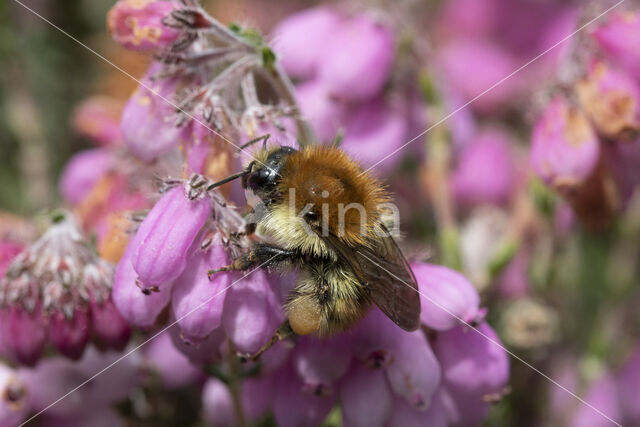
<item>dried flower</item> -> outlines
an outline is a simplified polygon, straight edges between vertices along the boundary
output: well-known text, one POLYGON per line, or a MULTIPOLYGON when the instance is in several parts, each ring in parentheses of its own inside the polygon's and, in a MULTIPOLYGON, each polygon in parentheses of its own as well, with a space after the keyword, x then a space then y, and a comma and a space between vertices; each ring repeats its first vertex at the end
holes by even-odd
POLYGON ((632 140, 640 130, 640 88, 637 83, 625 74, 608 66, 603 62, 595 62, 591 66, 586 77, 576 84, 576 92, 580 100, 581 106, 592 121, 598 132, 605 137, 618 140, 632 140))
POLYGON ((594 170, 597 164, 600 152, 598 138, 584 114, 561 98, 556 98, 548 105, 535 125, 532 138, 531 155, 531 163, 534 170, 546 183, 563 192, 569 192, 585 181, 594 170))

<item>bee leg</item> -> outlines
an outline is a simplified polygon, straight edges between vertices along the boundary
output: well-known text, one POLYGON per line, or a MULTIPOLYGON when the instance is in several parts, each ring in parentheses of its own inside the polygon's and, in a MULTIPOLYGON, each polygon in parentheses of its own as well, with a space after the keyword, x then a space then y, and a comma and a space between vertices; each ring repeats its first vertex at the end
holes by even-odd
POLYGON ((247 223, 242 231, 230 233, 233 238, 237 238, 246 237, 251 235, 255 233, 257 225, 256 223, 247 223))
POLYGON ((265 267, 269 267, 289 261, 299 256, 296 252, 264 244, 255 244, 250 251, 233 260, 231 264, 217 269, 207 270, 208 277, 210 278, 217 273, 227 271, 245 271, 257 266, 265 267))
POLYGON ((252 354, 239 354, 239 356, 243 362, 248 361, 254 361, 258 360, 261 355, 275 344, 278 342, 288 338, 294 334, 288 320, 287 320, 282 323, 274 333, 270 340, 264 345, 256 352, 252 354))

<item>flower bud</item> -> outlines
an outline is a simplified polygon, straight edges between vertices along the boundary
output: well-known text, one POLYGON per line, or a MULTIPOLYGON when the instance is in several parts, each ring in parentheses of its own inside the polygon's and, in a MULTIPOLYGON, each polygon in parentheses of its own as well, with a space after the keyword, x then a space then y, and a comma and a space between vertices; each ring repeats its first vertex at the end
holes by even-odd
POLYGON ((637 49, 638 43, 640 39, 640 13, 635 12, 612 13, 607 23, 601 26, 594 31, 593 35, 602 50, 608 58, 624 69, 635 78, 640 78, 640 54, 637 49))
POLYGON ((177 147, 180 142, 180 130, 174 121, 175 113, 175 107, 169 102, 176 87, 177 83, 175 79, 154 80, 154 74, 158 72, 160 68, 158 64, 152 64, 142 82, 144 86, 140 85, 125 106, 122 113, 121 128, 123 140, 133 155, 146 162, 150 162, 177 147))
POLYGON ((531 163, 534 170, 546 183, 561 191, 569 191, 575 188, 585 181, 594 170, 597 164, 600 152, 598 138, 584 114, 578 109, 571 106, 562 98, 556 98, 546 108, 536 123, 533 132, 531 150, 531 163))
POLYGON ((102 350, 111 348, 117 351, 123 351, 129 341, 131 334, 131 330, 127 322, 117 309, 110 298, 101 302, 92 301, 91 306, 91 320, 93 331, 93 341, 96 346, 102 350))
MULTIPOLYGON (((620 406, 620 397, 613 376, 605 372, 602 376, 592 383, 585 394, 584 399, 590 406, 584 404, 576 406, 576 410, 571 420, 568 424, 571 427, 598 427, 611 424, 608 418, 614 420, 618 425, 622 425, 624 419, 620 406), (593 406, 599 410, 594 410, 593 406), (601 414, 606 414, 606 418, 601 414)), ((637 395, 637 386, 633 395, 637 395)), ((626 425, 632 425, 631 422, 626 425)))
POLYGON ((515 169, 508 136, 499 130, 493 129, 478 134, 473 142, 463 149, 457 166, 453 174, 453 187, 456 198, 459 202, 466 204, 493 203, 498 204, 505 203, 513 192, 515 180, 515 169))
POLYGON ((371 99, 380 93, 389 78, 395 54, 395 40, 391 29, 361 14, 344 22, 325 38, 325 44, 324 50, 329 60, 319 54, 322 61, 318 74, 319 78, 326 84, 331 94, 338 98, 356 101, 371 99))
POLYGON ((164 332, 160 336, 156 337, 150 342, 148 347, 145 352, 145 362, 159 377, 162 384, 165 388, 172 389, 181 388, 192 384, 201 377, 201 371, 191 363, 185 355, 176 349, 172 342, 169 332, 164 332))
POLYGON ((30 409, 28 402, 28 391, 26 386, 22 380, 16 372, 4 364, 0 364, 0 426, 15 426, 20 424, 26 417, 30 409))
POLYGON ((445 332, 440 333, 434 343, 434 351, 441 365, 443 374, 443 383, 449 391, 464 392, 480 401, 490 396, 502 393, 509 377, 509 359, 498 336, 487 323, 483 323, 477 327, 477 331, 460 326, 445 332))
POLYGON ((206 383, 202 395, 202 404, 206 425, 210 427, 224 427, 233 425, 237 425, 234 409, 232 396, 230 390, 223 382, 216 378, 210 378, 206 383))
POLYGON ((419 410, 425 410, 430 406, 431 398, 440 382, 441 374, 439 365, 424 334, 420 331, 410 332, 398 331, 399 339, 394 350, 392 363, 386 369, 386 374, 391 387, 396 394, 405 398, 410 405, 419 410))
POLYGON ((221 348, 226 342, 226 336, 222 327, 216 329, 205 338, 194 341, 184 336, 181 332, 179 327, 176 326, 169 328, 169 334, 172 342, 176 349, 185 355, 191 363, 198 365, 210 364, 219 362, 222 356, 221 348))
POLYGON ((276 297, 267 280, 265 273, 261 270, 256 270, 235 283, 227 290, 223 312, 223 327, 228 336, 240 352, 255 352, 269 340, 282 320, 282 314, 276 297))
POLYGON ((319 393, 329 393, 334 382, 341 378, 346 372, 352 362, 352 355, 349 343, 349 337, 343 333, 335 336, 323 339, 312 336, 303 336, 296 344, 293 356, 293 363, 298 374, 305 384, 305 388, 319 393))
POLYGON ((341 17, 335 12, 329 8, 323 7, 316 7, 292 15, 283 20, 273 32, 274 48, 277 53, 280 63, 284 69, 291 77, 304 79, 312 77, 316 73, 318 67, 327 60, 323 53, 326 52, 326 41, 327 35, 332 33, 342 21, 341 17))
POLYGON ((177 7, 172 1, 137 0, 119 0, 107 14, 107 25, 113 39, 127 49, 140 51, 167 47, 176 39, 179 33, 175 30, 163 24, 163 19, 171 14, 177 7))
POLYGON ((421 295, 421 320, 427 326, 436 330, 447 330, 459 325, 461 320, 468 323, 473 323, 481 319, 483 314, 479 308, 479 295, 471 283, 461 274, 446 267, 425 263, 412 263, 412 269, 416 277, 421 295))
POLYGON ((401 112, 391 108, 382 101, 378 100, 364 104, 347 118, 345 135, 340 147, 351 155, 366 167, 376 164, 376 169, 388 170, 403 158, 394 151, 401 147, 406 141, 407 129, 407 121, 401 112))
POLYGON ((49 316, 49 337, 51 342, 58 350, 63 355, 73 360, 77 360, 81 358, 87 343, 90 337, 91 327, 91 320, 90 313, 86 310, 81 308, 77 308, 70 317, 58 311, 49 316))
POLYGON ((352 427, 384 426, 391 413, 393 401, 393 395, 390 390, 382 370, 371 370, 356 361, 340 384, 340 396, 343 420, 344 425, 352 427))
POLYGON ((344 115, 345 111, 344 103, 342 103, 330 96, 327 88, 323 81, 314 80, 299 85, 296 89, 296 93, 302 113, 310 122, 314 129, 319 141, 326 142, 332 141, 339 132, 341 124, 341 119, 344 115))
POLYGON ((456 427, 480 426, 488 416, 491 404, 483 399, 472 393, 466 391, 455 389, 451 390, 445 386, 441 386, 439 393, 446 416, 448 422, 447 426, 456 427))
POLYGON ((271 408, 273 396, 274 378, 272 375, 261 375, 256 377, 247 377, 242 383, 241 390, 242 406, 246 416, 251 421, 259 421, 267 412, 271 408))
POLYGON ((408 404, 408 402, 397 395, 394 401, 391 415, 387 424, 388 426, 419 427, 427 426, 432 427, 449 427, 447 415, 441 401, 440 393, 435 393, 428 410, 420 410, 408 404))
POLYGON ((81 103, 73 112, 72 123, 75 131, 97 143, 103 146, 111 146, 121 143, 120 120, 123 104, 118 100, 103 96, 92 96, 81 103))
POLYGON ((583 109, 587 114, 600 134, 608 138, 630 140, 640 132, 640 90, 637 83, 625 74, 612 68, 601 62, 595 62, 591 66, 587 76, 576 84, 576 91, 583 109))
POLYGON ((98 148, 81 151, 74 155, 67 163, 61 174, 60 183, 60 192, 63 198, 68 202, 75 205, 79 203, 87 196, 97 183, 112 166, 110 153, 106 149, 98 148))
POLYGON ((465 101, 475 99, 472 105, 474 109, 483 113, 491 113, 502 108, 520 92, 520 82, 514 78, 505 80, 488 92, 487 90, 516 69, 518 65, 512 56, 497 44, 477 39, 467 39, 450 43, 441 51, 438 60, 442 67, 446 81, 460 93, 465 101), (469 70, 473 70, 474 78, 469 78, 469 70))
POLYGON ((329 396, 320 396, 303 392, 304 386, 290 367, 287 367, 276 374, 274 387, 272 391, 273 395, 273 412, 277 426, 288 427, 314 425, 320 425, 327 416, 334 405, 335 399, 335 395, 329 396))
POLYGON ((137 274, 133 268, 132 262, 134 247, 131 243, 126 250, 116 269, 112 297, 115 305, 124 318, 132 324, 144 328, 150 328, 154 324, 157 317, 168 303, 171 295, 171 286, 159 286, 157 292, 150 292, 146 294, 136 285, 137 274))
POLYGON ((138 275, 138 279, 143 288, 163 286, 177 278, 183 272, 187 259, 187 252, 210 215, 212 210, 211 201, 208 197, 194 200, 187 199, 183 186, 179 186, 168 191, 153 207, 140 226, 131 244, 133 248, 132 264, 138 275))
POLYGON ((224 272, 216 274, 209 280, 206 270, 222 267, 230 263, 225 248, 222 244, 220 235, 217 235, 208 251, 199 251, 191 257, 184 271, 175 281, 172 302, 173 313, 183 334, 192 339, 203 339, 221 325, 226 290, 231 283, 230 274, 224 272))
POLYGON ((47 338, 47 326, 43 318, 40 303, 31 312, 20 305, 12 305, 4 309, 0 310, 0 330, 2 334, 2 339, 4 344, 14 358, 21 364, 28 366, 34 366, 39 358, 44 348, 47 338))

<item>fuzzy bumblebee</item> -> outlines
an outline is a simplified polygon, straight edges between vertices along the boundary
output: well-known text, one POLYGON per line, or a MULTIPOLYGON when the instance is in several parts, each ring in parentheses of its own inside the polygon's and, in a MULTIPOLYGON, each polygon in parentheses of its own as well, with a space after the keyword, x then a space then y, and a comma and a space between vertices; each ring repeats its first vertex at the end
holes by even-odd
POLYGON ((367 173, 343 151, 336 147, 312 146, 300 150, 277 146, 257 153, 251 163, 240 174, 249 204, 260 204, 260 209, 255 208, 254 223, 248 224, 248 232, 260 234, 261 240, 222 270, 246 270, 256 266, 273 267, 288 266, 298 269, 300 274, 285 306, 289 319, 276 335, 283 335, 289 328, 298 335, 313 334, 324 336, 350 328, 375 304, 402 329, 412 331, 419 327, 420 302, 415 277, 401 251, 384 224, 384 206, 390 199, 380 182, 367 173))

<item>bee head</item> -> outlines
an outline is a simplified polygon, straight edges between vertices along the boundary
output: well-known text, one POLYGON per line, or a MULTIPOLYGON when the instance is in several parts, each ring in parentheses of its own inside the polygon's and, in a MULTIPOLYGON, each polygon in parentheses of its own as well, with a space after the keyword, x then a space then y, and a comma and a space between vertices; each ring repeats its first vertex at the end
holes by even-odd
POLYGON ((274 198, 274 193, 281 177, 280 173, 289 155, 297 151, 290 147, 280 147, 269 153, 264 162, 258 165, 255 161, 250 164, 248 168, 249 172, 242 177, 242 185, 245 190, 250 190, 261 199, 266 201, 274 198))

